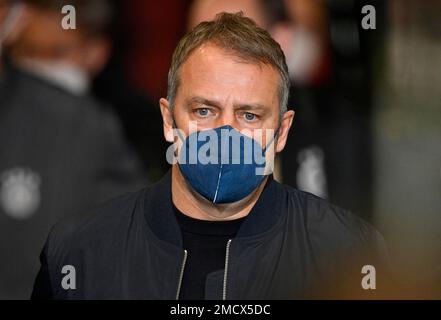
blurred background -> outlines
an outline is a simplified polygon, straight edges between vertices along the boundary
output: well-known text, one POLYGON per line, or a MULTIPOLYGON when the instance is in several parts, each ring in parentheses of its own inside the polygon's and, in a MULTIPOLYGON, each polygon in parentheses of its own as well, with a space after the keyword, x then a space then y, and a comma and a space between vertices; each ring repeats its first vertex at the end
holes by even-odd
POLYGON ((0 0, 0 299, 28 299, 39 264, 38 256, 51 226, 61 218, 82 214, 102 201, 154 182, 168 170, 158 99, 166 96, 167 74, 174 48, 181 37, 199 22, 212 19, 219 11, 243 12, 272 34, 284 49, 292 82, 289 106, 297 112, 286 149, 278 158, 276 178, 284 183, 315 194, 352 211, 373 224, 383 235, 388 245, 396 281, 394 298, 441 298, 441 1, 391 0, 171 0, 153 1, 131 0, 0 0), (76 29, 62 29, 63 5, 73 5, 76 15, 76 29), (375 29, 363 29, 361 21, 367 15, 361 11, 366 4, 375 8, 375 29))

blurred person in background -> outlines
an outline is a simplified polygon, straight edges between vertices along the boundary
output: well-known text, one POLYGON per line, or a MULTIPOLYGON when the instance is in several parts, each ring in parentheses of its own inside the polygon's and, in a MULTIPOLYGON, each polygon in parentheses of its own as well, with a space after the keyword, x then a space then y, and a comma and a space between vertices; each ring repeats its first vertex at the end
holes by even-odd
POLYGON ((51 225, 61 218, 84 213, 99 203, 122 193, 136 189, 146 183, 139 168, 139 164, 122 136, 120 125, 115 116, 87 94, 90 81, 106 62, 109 47, 102 33, 109 20, 106 1, 67 1, 77 9, 77 30, 62 30, 61 23, 63 17, 61 13, 62 1, 10 1, 0 0, 0 39, 2 47, 2 56, 0 72, 0 293, 0 299, 23 299, 29 297, 33 280, 38 269, 38 255, 51 225))
POLYGON ((288 143, 281 162, 283 181, 300 189, 330 200, 351 210, 369 221, 373 222, 372 201, 372 168, 371 133, 370 122, 371 118, 369 101, 370 87, 366 81, 368 63, 362 61, 359 50, 348 50, 360 47, 356 17, 357 0, 339 5, 335 2, 320 0, 283 0, 278 7, 273 5, 273 15, 276 22, 272 27, 272 34, 281 45, 285 53, 293 85, 290 102, 296 112, 297 121, 293 136, 288 143), (349 12, 343 19, 334 12, 343 8, 349 12), (350 29, 342 29, 350 25, 350 29))
POLYGON ((107 36, 108 28, 112 19, 112 13, 109 1, 104 0, 90 1, 31 0, 24 1, 29 4, 28 9, 31 13, 25 29, 19 35, 10 50, 10 54, 16 65, 30 73, 74 95, 85 95, 89 92, 93 78, 102 70, 107 61, 110 54, 110 41, 107 36), (64 29, 61 25, 61 20, 65 15, 60 11, 64 4, 69 4, 75 8, 75 14, 78 25, 73 29, 64 29))

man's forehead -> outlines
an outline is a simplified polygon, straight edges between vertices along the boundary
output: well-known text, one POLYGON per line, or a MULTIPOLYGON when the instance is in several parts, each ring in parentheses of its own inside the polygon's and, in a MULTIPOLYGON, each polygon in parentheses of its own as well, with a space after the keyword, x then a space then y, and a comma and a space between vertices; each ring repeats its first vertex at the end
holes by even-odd
POLYGON ((212 63, 214 61, 224 60, 226 62, 228 61, 233 63, 240 64, 251 65, 260 68, 264 66, 272 68, 272 66, 264 63, 258 60, 257 58, 253 59, 250 53, 240 52, 237 50, 224 48, 223 46, 212 41, 207 41, 194 49, 189 55, 187 59, 183 63, 183 67, 188 61, 198 64, 202 62, 208 63, 212 63))
POLYGON ((215 82, 220 85, 237 85, 245 87, 250 87, 250 89, 266 86, 269 92, 273 86, 276 92, 279 84, 280 77, 275 68, 268 64, 260 63, 254 60, 246 61, 233 52, 228 51, 215 45, 209 44, 204 44, 194 50, 182 65, 180 74, 181 78, 181 84, 184 85, 188 81, 198 85, 203 84, 209 86, 214 84, 210 82, 215 82))

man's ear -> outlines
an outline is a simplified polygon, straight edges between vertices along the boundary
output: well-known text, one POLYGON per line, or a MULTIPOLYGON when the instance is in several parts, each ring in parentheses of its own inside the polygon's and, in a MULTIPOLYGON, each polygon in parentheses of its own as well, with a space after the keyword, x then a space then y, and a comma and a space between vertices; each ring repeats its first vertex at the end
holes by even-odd
POLYGON ((279 135, 277 141, 275 151, 277 153, 281 152, 284 148, 285 147, 289 131, 292 125, 295 113, 293 110, 289 110, 284 113, 284 114, 282 118, 280 127, 279 131, 279 135))
POLYGON ((162 97, 159 101, 162 116, 163 122, 163 124, 164 136, 167 142, 171 142, 172 143, 174 142, 173 127, 173 119, 172 112, 170 108, 170 105, 167 99, 163 98, 162 97))

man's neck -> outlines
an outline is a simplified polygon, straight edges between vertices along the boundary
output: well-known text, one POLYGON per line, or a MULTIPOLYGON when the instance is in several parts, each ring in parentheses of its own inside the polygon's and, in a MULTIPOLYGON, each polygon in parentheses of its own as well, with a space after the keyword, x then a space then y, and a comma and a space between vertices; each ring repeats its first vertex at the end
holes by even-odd
POLYGON ((233 203, 223 204, 214 204, 200 195, 190 187, 181 172, 177 164, 172 166, 172 201, 178 210, 191 217, 196 219, 217 221, 238 219, 247 216, 259 198, 267 181, 267 176, 263 181, 258 188, 249 195, 243 199, 233 203))

